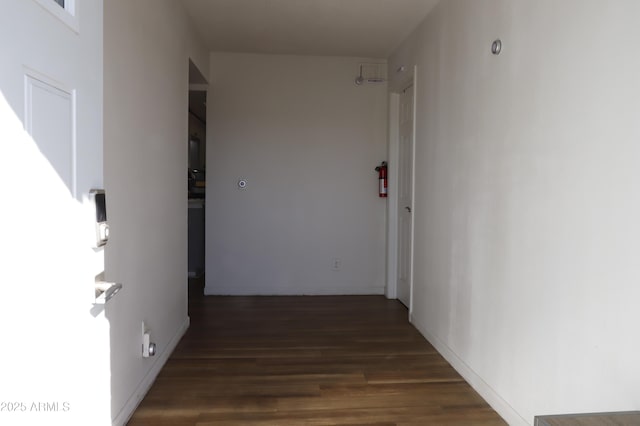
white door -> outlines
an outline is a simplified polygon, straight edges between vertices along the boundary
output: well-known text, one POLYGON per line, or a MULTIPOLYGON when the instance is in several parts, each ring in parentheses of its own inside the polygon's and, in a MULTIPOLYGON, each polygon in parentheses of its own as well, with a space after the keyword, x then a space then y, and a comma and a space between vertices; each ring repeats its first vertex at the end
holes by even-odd
POLYGON ((0 200, 0 261, 2 345, 0 400, 4 404, 0 413, 0 424, 111 424, 109 326, 101 307, 94 305, 96 276, 104 269, 103 250, 95 247, 95 211, 91 211, 87 202, 89 190, 103 186, 102 121, 102 0, 0 0, 0 200))
POLYGON ((413 86, 409 86, 400 94, 399 117, 399 159, 398 182, 398 265, 397 298, 410 309, 411 297, 412 253, 412 241, 413 223, 412 219, 413 199, 413 161, 414 127, 413 86))

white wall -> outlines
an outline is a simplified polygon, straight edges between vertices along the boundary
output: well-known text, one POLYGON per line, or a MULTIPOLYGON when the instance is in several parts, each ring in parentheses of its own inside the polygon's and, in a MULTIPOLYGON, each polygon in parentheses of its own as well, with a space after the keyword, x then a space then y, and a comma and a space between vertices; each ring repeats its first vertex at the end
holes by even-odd
POLYGON ((108 314, 111 323, 112 413, 116 423, 121 423, 129 416, 188 325, 187 308, 187 189, 188 83, 189 55, 207 74, 208 60, 206 52, 200 49, 181 4, 167 0, 110 1, 105 3, 105 179, 111 236, 106 253, 106 271, 108 279, 123 283, 124 289, 110 304, 108 314), (146 321, 159 352, 155 358, 145 359, 141 357, 141 321, 146 321))
POLYGON ((382 294, 384 289, 385 201, 377 197, 377 176, 373 168, 386 157, 386 84, 355 86, 354 80, 359 71, 357 58, 316 57, 212 53, 210 87, 208 98, 206 233, 206 294, 382 294), (238 179, 246 179, 248 183, 246 190, 238 190, 238 179), (332 271, 334 257, 341 260, 340 270, 332 271))
POLYGON ((508 0, 442 1, 408 40, 391 56, 389 68, 418 65, 416 159, 414 307, 413 322, 512 424, 531 424, 535 414, 632 410, 640 407, 640 343, 638 336, 640 288, 640 191, 640 143, 640 53, 638 49, 640 5, 637 1, 516 1, 508 0), (498 36, 505 46, 500 56, 490 55, 490 44, 498 36))

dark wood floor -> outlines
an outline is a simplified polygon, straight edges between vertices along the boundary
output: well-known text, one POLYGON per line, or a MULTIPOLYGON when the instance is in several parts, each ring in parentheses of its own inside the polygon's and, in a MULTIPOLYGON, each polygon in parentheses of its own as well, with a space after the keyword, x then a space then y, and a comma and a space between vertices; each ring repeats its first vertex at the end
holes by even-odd
POLYGON ((191 326, 130 421, 129 425, 239 425, 282 426, 315 425, 504 425, 503 421, 407 321, 407 310, 403 305, 380 296, 318 297, 205 297, 198 295, 200 291, 191 284, 190 308, 191 326))

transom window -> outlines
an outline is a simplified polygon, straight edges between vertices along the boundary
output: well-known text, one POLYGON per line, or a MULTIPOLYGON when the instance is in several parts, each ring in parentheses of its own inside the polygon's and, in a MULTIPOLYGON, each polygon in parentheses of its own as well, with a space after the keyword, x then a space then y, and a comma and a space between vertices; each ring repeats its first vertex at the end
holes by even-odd
POLYGON ((79 33, 79 23, 76 5, 77 0, 33 0, 65 24, 76 33, 79 33))

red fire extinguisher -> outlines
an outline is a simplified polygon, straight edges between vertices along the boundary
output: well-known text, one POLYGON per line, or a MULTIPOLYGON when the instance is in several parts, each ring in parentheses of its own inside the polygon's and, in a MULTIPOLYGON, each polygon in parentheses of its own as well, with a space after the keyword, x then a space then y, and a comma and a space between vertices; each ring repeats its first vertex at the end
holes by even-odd
POLYGON ((374 169, 378 172, 379 188, 379 197, 383 198, 387 198, 387 187, 388 183, 387 178, 387 162, 383 161, 380 166, 378 166, 374 169))

